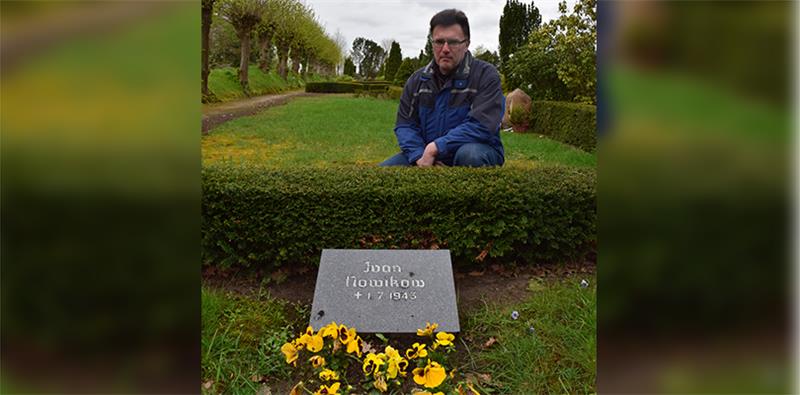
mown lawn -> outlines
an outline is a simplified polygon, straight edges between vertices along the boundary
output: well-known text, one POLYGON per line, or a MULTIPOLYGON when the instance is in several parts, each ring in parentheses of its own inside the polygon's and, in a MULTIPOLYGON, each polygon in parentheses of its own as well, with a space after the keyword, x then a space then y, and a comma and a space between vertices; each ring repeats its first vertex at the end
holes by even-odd
MULTIPOLYGON (((366 164, 377 164, 399 151, 393 131, 398 101, 369 98, 358 98, 342 96, 324 96, 311 98, 298 98, 283 106, 274 107, 254 116, 240 118, 221 125, 202 139, 203 165, 224 161, 271 167, 294 166, 298 165, 315 166, 366 164)), ((537 135, 502 132, 502 137, 506 150, 506 166, 529 167, 545 164, 559 164, 584 167, 593 167, 597 164, 595 155, 537 135)))
MULTIPOLYGON (((456 368, 459 375, 469 378, 481 393, 514 394, 557 393, 595 393, 596 341, 596 291, 594 275, 570 276, 559 279, 532 279, 525 300, 505 305, 486 301, 484 307, 461 312, 462 333, 455 339, 456 349, 446 371, 456 368), (579 283, 585 278, 590 285, 583 289, 579 283), (515 320, 512 316, 513 310, 519 314, 515 320)), ((283 393, 301 380, 285 362, 279 347, 306 327, 308 306, 280 301, 262 292, 247 297, 205 287, 202 292, 202 393, 283 393)), ((367 335, 364 340, 379 344, 374 335, 367 335)))

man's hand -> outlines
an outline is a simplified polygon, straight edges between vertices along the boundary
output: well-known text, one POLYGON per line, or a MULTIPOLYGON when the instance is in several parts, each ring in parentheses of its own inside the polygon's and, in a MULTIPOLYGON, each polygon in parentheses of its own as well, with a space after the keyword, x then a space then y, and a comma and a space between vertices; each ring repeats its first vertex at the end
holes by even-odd
POLYGON ((422 156, 416 163, 418 167, 429 167, 434 165, 435 160, 438 153, 438 149, 435 143, 431 141, 426 147, 422 156))

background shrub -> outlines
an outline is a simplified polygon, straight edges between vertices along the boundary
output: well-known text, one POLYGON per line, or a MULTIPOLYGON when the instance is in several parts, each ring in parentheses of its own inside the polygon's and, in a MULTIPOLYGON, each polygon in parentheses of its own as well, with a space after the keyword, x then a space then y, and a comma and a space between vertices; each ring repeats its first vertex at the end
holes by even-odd
POLYGON ((202 173, 203 196, 202 209, 202 254, 204 263, 225 266, 276 268, 290 263, 316 265, 322 248, 448 248, 456 260, 470 262, 492 256, 503 262, 522 260, 529 263, 576 258, 586 252, 594 243, 596 222, 596 176, 594 170, 563 167, 480 169, 454 168, 436 168, 423 171, 414 168, 342 167, 310 170, 301 168, 281 169, 221 165, 205 167, 202 173))
POLYGON ((396 100, 400 100, 402 95, 403 89, 403 88, 395 86, 390 86, 388 89, 387 94, 389 99, 396 100))
POLYGON ((535 101, 532 103, 531 120, 529 130, 533 132, 545 135, 552 139, 557 140, 589 152, 594 152, 596 145, 596 106, 577 103, 544 101, 535 101))

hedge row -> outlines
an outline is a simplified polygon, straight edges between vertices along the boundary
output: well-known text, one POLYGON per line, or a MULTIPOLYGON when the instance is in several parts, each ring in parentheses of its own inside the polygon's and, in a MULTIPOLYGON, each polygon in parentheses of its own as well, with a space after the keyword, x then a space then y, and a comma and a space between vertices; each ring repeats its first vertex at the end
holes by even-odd
POLYGON ((225 266, 273 268, 288 264, 317 265, 321 249, 329 248, 448 248, 456 260, 468 262, 494 256, 499 263, 523 260, 529 263, 564 260, 581 256, 594 244, 596 223, 596 174, 593 169, 547 167, 534 169, 400 168, 356 167, 320 169, 271 169, 216 166, 204 168, 202 174, 203 195, 202 210, 202 251, 204 264, 225 266))
POLYGON ((389 82, 371 81, 366 81, 364 82, 310 82, 305 85, 306 92, 325 93, 352 93, 375 92, 387 92, 389 86, 389 82))
POLYGON ((577 103, 546 101, 533 101, 532 106, 530 128, 531 132, 542 134, 551 138, 582 149, 589 152, 594 152, 596 145, 596 106, 577 103))
POLYGON ((305 87, 305 92, 326 93, 354 93, 359 86, 360 88, 360 84, 356 82, 316 82, 312 83, 307 83, 305 87))

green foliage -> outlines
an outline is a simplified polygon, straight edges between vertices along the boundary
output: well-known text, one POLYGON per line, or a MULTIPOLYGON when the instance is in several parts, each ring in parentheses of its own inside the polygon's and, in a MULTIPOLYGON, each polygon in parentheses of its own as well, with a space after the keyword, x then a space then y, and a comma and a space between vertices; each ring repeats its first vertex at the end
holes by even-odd
POLYGON ((285 78, 287 61, 291 49, 291 58, 298 64, 302 64, 303 71, 326 75, 334 75, 335 67, 341 60, 341 52, 336 42, 328 36, 313 14, 313 10, 295 0, 218 0, 220 12, 214 15, 211 31, 211 49, 210 57, 212 64, 219 66, 240 65, 240 59, 243 53, 250 62, 258 61, 263 70, 267 71, 273 66, 273 62, 278 64, 279 74, 285 78), (273 58, 277 48, 277 59, 273 58))
POLYGON ((577 103, 561 102, 533 101, 532 105, 530 129, 534 132, 546 135, 550 138, 582 149, 588 152, 594 152, 596 147, 596 106, 577 103))
POLYGON ((512 306, 499 306, 493 303, 472 314, 467 314, 462 329, 472 337, 480 339, 496 338, 497 342, 493 346, 475 353, 473 361, 479 371, 491 371, 491 382, 482 384, 504 394, 564 394, 596 392, 596 286, 595 275, 588 274, 583 276, 570 276, 564 279, 534 279, 529 289, 533 292, 527 300, 512 306), (579 284, 582 279, 589 280, 589 287, 581 288, 579 284), (517 311, 519 315, 516 320, 511 318, 511 311, 517 311))
POLYGON ((359 75, 366 79, 372 79, 376 77, 379 71, 381 65, 386 54, 383 48, 378 44, 371 40, 361 37, 359 37, 354 40, 351 52, 353 62, 359 65, 359 75))
POLYGON ((394 84, 400 86, 404 86, 409 77, 418 69, 418 63, 417 59, 411 58, 406 58, 402 63, 399 68, 395 76, 394 80, 394 84))
POLYGON ((388 89, 387 94, 389 99, 396 100, 400 100, 402 95, 403 90, 404 89, 396 86, 390 86, 388 89))
POLYGON ((314 169, 299 167, 272 169, 256 166, 221 164, 203 167, 202 176, 203 193, 202 214, 202 254, 204 263, 229 267, 255 267, 274 268, 289 264, 316 265, 322 248, 428 248, 433 244, 449 249, 458 260, 471 261, 483 252, 505 263, 520 259, 529 263, 576 258, 585 252, 595 241, 595 172, 591 169, 548 167, 529 169, 500 168, 496 169, 436 168, 425 171, 413 168, 339 167, 314 169))
POLYGON ((345 82, 341 81, 340 80, 335 82, 310 82, 306 84, 306 92, 327 93, 386 93, 389 87, 388 83, 380 81, 345 82))
POLYGON ((305 87, 306 92, 325 93, 355 93, 357 88, 362 85, 355 82, 315 82, 313 83, 307 83, 305 87))
POLYGON ((513 108, 509 113, 509 119, 512 125, 518 126, 527 125, 530 119, 530 113, 527 109, 522 106, 518 106, 513 108))
POLYGON ((418 63, 419 67, 422 67, 422 64, 426 64, 435 57, 433 56, 432 41, 432 34, 433 33, 429 32, 426 39, 426 44, 424 50, 424 55, 422 49, 418 58, 418 63))
POLYGON ((474 57, 481 60, 485 61, 493 65, 499 69, 500 65, 500 59, 497 53, 489 50, 482 46, 478 46, 474 51, 474 57))
POLYGON ((351 57, 347 57, 345 60, 343 74, 348 76, 355 77, 356 75, 356 67, 351 57))
POLYGON ((575 6, 572 14, 566 14, 566 3, 562 2, 559 7, 562 14, 559 18, 551 21, 531 33, 526 44, 513 54, 504 69, 506 77, 506 89, 511 90, 518 87, 526 91, 531 98, 541 100, 559 100, 583 102, 592 104, 596 102, 596 0, 580 0, 575 6))
POLYGON ((499 27, 500 32, 499 37, 499 55, 502 73, 507 74, 509 69, 508 64, 511 55, 520 47, 525 43, 531 32, 537 30, 541 24, 541 16, 537 7, 534 6, 533 2, 528 6, 518 0, 507 0, 500 18, 499 27))
POLYGON ((399 43, 393 41, 391 47, 390 51, 385 63, 385 71, 384 76, 386 81, 394 81, 396 74, 402 63, 402 52, 399 43))
POLYGON ((277 351, 284 342, 291 338, 293 333, 299 329, 286 324, 291 319, 286 304, 262 294, 255 299, 202 288, 201 295, 201 377, 204 382, 210 382, 209 393, 255 393, 261 384, 254 382, 253 377, 280 378, 288 379, 290 372, 281 353, 277 351))

